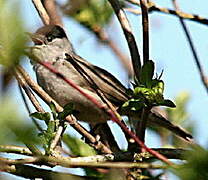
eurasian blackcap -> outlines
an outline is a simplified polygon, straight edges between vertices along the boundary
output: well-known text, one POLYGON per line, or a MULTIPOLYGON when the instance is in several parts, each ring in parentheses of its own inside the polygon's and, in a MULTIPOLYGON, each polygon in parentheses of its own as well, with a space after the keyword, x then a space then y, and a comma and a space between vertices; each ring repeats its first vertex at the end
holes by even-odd
MULTIPOLYGON (((103 102, 96 92, 94 88, 91 87, 89 83, 71 62, 72 58, 85 72, 93 81, 111 103, 117 108, 118 108, 130 98, 125 87, 110 73, 103 69, 93 65, 79 56, 75 53, 71 44, 69 41, 63 28, 55 25, 49 25, 38 29, 36 33, 32 35, 32 39, 35 44, 31 49, 31 54, 40 61, 50 62, 52 66, 66 77, 72 81, 84 91, 95 98, 99 102, 103 104, 103 102)), ((37 77, 38 84, 53 98, 61 105, 63 106, 71 102, 73 103, 76 111, 75 116, 79 120, 94 124, 105 122, 111 118, 102 110, 97 107, 85 97, 61 79, 41 65, 37 63, 35 63, 34 67, 37 77)), ((190 140, 192 136, 179 127, 174 125, 163 117, 158 113, 152 110, 148 116, 148 124, 153 125, 160 126, 170 130, 185 139, 190 140)), ((122 114, 125 112, 119 112, 123 115, 129 115, 128 113, 122 114)), ((138 122, 139 120, 139 114, 138 116, 138 122)))

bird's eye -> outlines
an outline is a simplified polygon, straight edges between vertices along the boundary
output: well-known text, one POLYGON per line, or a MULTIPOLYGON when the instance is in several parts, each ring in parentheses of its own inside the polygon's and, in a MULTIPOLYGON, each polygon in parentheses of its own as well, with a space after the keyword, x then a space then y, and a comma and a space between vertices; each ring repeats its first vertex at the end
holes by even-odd
POLYGON ((52 36, 47 36, 47 41, 50 42, 54 39, 53 38, 52 36))

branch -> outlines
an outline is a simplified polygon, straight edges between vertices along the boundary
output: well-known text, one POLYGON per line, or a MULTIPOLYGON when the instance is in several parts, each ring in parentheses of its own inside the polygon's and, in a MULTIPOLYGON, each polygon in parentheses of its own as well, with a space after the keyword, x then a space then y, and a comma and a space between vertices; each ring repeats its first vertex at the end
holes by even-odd
POLYGON ((17 146, 7 145, 0 145, 0 152, 13 153, 24 155, 28 155, 29 156, 33 155, 31 151, 26 147, 17 146))
MULTIPOLYGON (((145 0, 140 0, 142 12, 142 18, 143 36, 143 64, 146 64, 149 60, 149 21, 148 14, 147 1, 145 0)), ((143 108, 142 112, 142 116, 141 121, 138 122, 138 127, 136 127, 136 133, 139 138, 142 142, 145 142, 145 133, 148 117, 148 113, 149 115, 150 110, 146 108, 143 108)), ((141 149, 142 151, 144 150, 142 149, 141 149)))
MULTIPOLYGON (((196 66, 197 66, 201 80, 208 94, 208 80, 204 73, 203 69, 198 56, 193 42, 191 35, 183 19, 184 18, 179 17, 180 22, 182 27, 184 31, 189 44, 194 58, 196 66)), ((176 3, 176 0, 172 0, 173 2, 173 4, 176 10, 179 10, 179 8, 176 3)))
POLYGON ((138 123, 138 128, 137 126, 136 130, 137 135, 141 141, 145 142, 145 132, 148 119, 148 116, 150 112, 150 109, 146 108, 143 108, 142 111, 141 121, 139 122, 138 123))
POLYGON ((145 0, 140 0, 141 7, 142 13, 142 17, 143 33, 143 63, 145 64, 149 59, 149 23, 148 12, 148 8, 147 1, 145 0))
POLYGON ((205 18, 195 14, 191 14, 182 12, 177 10, 175 10, 177 11, 166 8, 161 8, 155 5, 153 5, 149 7, 149 11, 152 12, 150 11, 155 11, 162 12, 162 13, 175 15, 181 18, 189 20, 200 23, 206 25, 208 25, 208 19, 205 18))
MULTIPOLYGON (((21 86, 19 84, 18 88, 19 86, 19 90, 22 98, 25 106, 28 113, 29 114, 31 114, 31 109, 30 111, 29 105, 26 98, 25 94, 24 94, 21 86)), ((32 121, 40 132, 43 132, 42 128, 39 124, 35 118, 31 117, 32 121)), ((29 90, 27 91, 30 91, 32 94, 32 92, 29 87, 28 85, 29 90)), ((27 87, 25 90, 26 92, 27 87)))
POLYGON ((42 112, 43 113, 45 112, 43 108, 41 106, 37 99, 33 93, 30 89, 30 88, 24 79, 21 75, 21 73, 17 71, 15 71, 15 76, 19 84, 24 90, 31 102, 38 112, 42 112))
MULTIPOLYGON (((133 153, 128 151, 126 152, 118 152, 111 154, 98 155, 83 157, 77 157, 73 158, 63 157, 61 158, 66 158, 71 160, 73 162, 102 162, 121 161, 132 161, 132 159, 142 161, 140 160, 147 159, 155 159, 155 157, 151 154, 147 152, 137 153, 133 153)), ((169 159, 177 159, 184 160, 184 157, 190 150, 179 148, 153 148, 153 150, 154 150, 165 156, 169 159)), ((28 148, 19 146, 5 145, 0 145, 0 152, 8 153, 12 153, 30 156, 33 155, 31 151, 28 148)))
MULTIPOLYGON (((106 106, 98 102, 95 98, 83 91, 81 87, 78 86, 73 82, 69 79, 66 78, 63 74, 52 67, 50 63, 47 63, 39 61, 38 62, 40 64, 53 73, 58 77, 65 81, 68 84, 75 89, 81 94, 89 100, 97 107, 105 112, 111 117, 112 121, 116 122, 121 128, 124 132, 128 134, 134 139, 137 144, 150 153, 154 155, 154 156, 170 165, 172 164, 169 160, 162 155, 151 149, 146 146, 143 142, 138 139, 136 135, 127 128, 126 125, 123 124, 113 111, 106 106)), ((34 60, 37 62, 37 59, 34 59, 34 56, 33 59, 34 60)))
POLYGON ((45 25, 49 25, 50 23, 50 19, 48 15, 48 14, 43 6, 42 2, 40 1, 42 0, 32 0, 33 3, 41 19, 44 24, 45 25))
POLYGON ((89 178, 93 180, 94 179, 96 178, 91 177, 74 175, 67 173, 57 172, 53 171, 30 166, 26 165, 6 165, 8 166, 4 166, 0 167, 0 171, 7 172, 11 174, 29 179, 40 179, 38 178, 50 180, 55 179, 60 179, 77 180, 88 180, 89 178))
POLYGON ((52 142, 51 143, 50 147, 50 151, 53 151, 56 147, 58 143, 61 138, 61 134, 62 135, 64 131, 64 128, 61 122, 60 124, 54 138, 52 142))
MULTIPOLYGON (((173 10, 166 8, 162 8, 158 6, 153 2, 150 1, 148 4, 148 8, 150 13, 156 11, 154 12, 159 12, 167 14, 174 15, 180 17, 184 19, 190 20, 195 22, 200 23, 204 25, 208 25, 208 19, 205 18, 195 14, 184 13, 184 12, 177 10, 173 10)), ((138 1, 134 0, 128 0, 128 2, 129 2, 136 5, 140 6, 140 2, 139 4, 138 1)), ((137 10, 134 10, 133 13, 137 14, 141 14, 141 11, 137 10)), ((131 11, 132 13, 132 10, 131 11)))
POLYGON ((11 165, 31 164, 35 164, 44 165, 45 163, 48 164, 53 164, 68 168, 77 167, 105 168, 133 168, 152 169, 162 169, 167 168, 167 166, 156 164, 147 163, 129 162, 89 162, 77 161, 73 161, 73 158, 69 159, 62 157, 42 156, 38 157, 34 157, 22 159, 16 159, 2 158, 1 156, 0 160, 2 164, 11 165))
POLYGON ((109 0, 110 3, 113 8, 120 23, 126 39, 129 47, 129 49, 131 56, 134 72, 137 79, 139 79, 139 74, 141 67, 141 63, 140 56, 139 54, 137 45, 129 23, 125 13, 121 7, 118 1, 116 0, 109 0))
POLYGON ((63 27, 63 24, 61 18, 58 14, 56 7, 56 3, 55 0, 42 0, 44 8, 45 8, 48 14, 50 19, 50 23, 48 24, 53 25, 58 25, 62 27, 63 27))
MULTIPOLYGON (((27 83, 30 87, 45 103, 49 105, 52 101, 55 106, 58 113, 63 111, 63 108, 52 98, 36 83, 32 80, 25 70, 20 66, 17 66, 17 69, 21 74, 24 78, 27 83)), ((66 119, 67 122, 78 132, 83 136, 91 143, 92 143, 94 148, 101 151, 105 153, 111 153, 111 152, 105 145, 100 142, 98 143, 95 137, 94 137, 82 126, 77 122, 74 116, 67 116, 66 119)))

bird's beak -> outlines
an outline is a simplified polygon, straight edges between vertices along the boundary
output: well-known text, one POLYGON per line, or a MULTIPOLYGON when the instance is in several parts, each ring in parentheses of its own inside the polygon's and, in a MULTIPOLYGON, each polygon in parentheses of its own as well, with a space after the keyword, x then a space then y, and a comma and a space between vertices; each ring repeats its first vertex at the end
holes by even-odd
POLYGON ((38 34, 35 34, 27 32, 25 33, 31 38, 35 45, 40 45, 44 44, 44 37, 38 34))

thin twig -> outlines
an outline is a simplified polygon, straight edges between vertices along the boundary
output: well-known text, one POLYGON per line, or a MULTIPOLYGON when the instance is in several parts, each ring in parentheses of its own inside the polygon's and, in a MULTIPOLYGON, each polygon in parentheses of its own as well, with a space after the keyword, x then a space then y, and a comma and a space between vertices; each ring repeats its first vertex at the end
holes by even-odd
POLYGON ((146 0, 140 0, 141 7, 142 13, 142 18, 143 34, 143 63, 145 64, 149 59, 149 25, 148 10, 147 4, 146 0))
POLYGON ((58 105, 58 103, 45 92, 36 82, 34 82, 27 72, 20 66, 17 66, 17 69, 21 74, 24 79, 33 91, 46 102, 46 104, 50 105, 50 103, 53 103, 56 107, 58 112, 64 111, 62 107, 58 105))
POLYGON ((37 147, 37 146, 27 141, 22 140, 24 141, 23 142, 32 153, 33 155, 38 156, 42 155, 42 153, 37 147))
POLYGON ((124 8, 125 11, 132 13, 136 15, 141 15, 142 14, 141 10, 140 10, 133 8, 124 8))
POLYGON ((56 3, 55 0, 42 0, 43 4, 44 7, 48 14, 50 19, 50 23, 48 24, 53 25, 58 25, 62 27, 63 27, 63 24, 61 18, 58 14, 56 7, 56 3))
POLYGON ((25 165, 5 165, 1 167, 0 166, 0 171, 5 172, 18 176, 28 179, 49 179, 47 180, 54 179, 67 179, 72 180, 70 179, 77 180, 87 180, 92 179, 90 180, 94 180, 97 178, 85 176, 80 176, 67 173, 53 171, 45 169, 43 169, 36 167, 25 165))
MULTIPOLYGON (((96 93, 99 96, 103 103, 107 105, 109 109, 113 112, 120 121, 122 121, 122 119, 121 117, 115 108, 109 100, 108 100, 103 92, 96 83, 90 75, 76 62, 76 56, 71 55, 67 55, 71 57, 67 59, 69 60, 67 61, 71 61, 70 62, 81 76, 84 78, 89 85, 96 93)), ((112 138, 114 138, 112 134, 111 133, 110 129, 107 124, 103 125, 103 130, 106 130, 105 134, 107 131, 109 137, 112 136, 111 138, 112 139, 110 143, 111 144, 113 149, 117 151, 120 150, 118 147, 117 143, 112 138)), ((102 135, 104 136, 100 138, 106 137, 106 135, 102 135)), ((109 142, 109 139, 104 140, 109 142)), ((91 69, 92 71, 93 73, 93 69, 91 69)), ((104 113, 106 113, 105 110, 104 113)))
MULTIPOLYGON (((133 153, 128 151, 126 152, 120 152, 122 151, 111 154, 98 155, 83 157, 73 157, 75 158, 67 157, 63 157, 69 159, 73 162, 101 162, 120 161, 132 161, 132 159, 139 160, 156 158, 153 155, 147 152, 137 153, 133 153)), ((154 148, 152 149, 158 152, 167 157, 169 158, 167 159, 177 159, 184 160, 184 155, 188 153, 190 150, 179 148, 154 148)), ((11 153, 19 154, 24 155, 30 156, 33 155, 31 151, 28 148, 19 146, 5 145, 0 145, 0 152, 11 153)))
POLYGON ((142 113, 141 120, 142 121, 138 122, 138 127, 136 129, 136 133, 139 138, 142 142, 145 142, 145 132, 148 119, 148 116, 150 112, 150 110, 146 108, 143 108, 142 113))
MULTIPOLYGON (((191 14, 187 13, 177 10, 173 10, 166 8, 162 8, 158 6, 153 2, 150 1, 148 4, 149 13, 154 12, 160 12, 162 13, 174 15, 180 17, 184 19, 190 20, 195 22, 200 23, 204 25, 208 25, 208 19, 195 14, 191 14)), ((136 5, 140 6, 140 3, 136 0, 128 0, 128 2, 129 2, 136 5)), ((135 9, 134 11, 130 11, 136 14, 141 14, 141 11, 135 9)))
POLYGON ((64 132, 64 128, 61 124, 58 128, 58 129, 54 138, 52 142, 51 141, 50 150, 53 151, 54 150, 58 143, 60 139, 63 132, 64 132))
POLYGON ((92 134, 96 134, 97 139, 101 139, 99 140, 104 143, 107 147, 109 147, 113 153, 118 152, 120 152, 121 151, 114 136, 111 131, 111 129, 108 124, 107 121, 106 123, 96 124, 89 124, 91 129, 92 134))
POLYGON ((42 2, 40 1, 42 0, 32 0, 33 3, 41 19, 44 24, 45 25, 49 25, 50 21, 50 19, 44 7, 43 6, 42 2))
MULTIPOLYGON (((196 49, 193 42, 191 35, 183 19, 184 18, 179 17, 180 22, 182 27, 184 31, 189 44, 195 61, 197 68, 198 69, 201 80, 208 94, 208 80, 204 73, 202 66, 200 62, 199 57, 197 54, 196 49)), ((174 6, 176 10, 179 10, 179 6, 178 8, 176 0, 172 0, 174 6)))
MULTIPOLYGON (((31 110, 30 110, 28 102, 27 102, 25 94, 24 94, 21 86, 20 85, 19 83, 19 87, 18 85, 20 92, 21 96, 23 100, 25 106, 28 113, 29 114, 31 114, 31 110)), ((41 127, 35 118, 31 117, 32 121, 40 132, 44 132, 43 131, 41 127)), ((31 93, 32 93, 32 92, 30 89, 31 93)))
POLYGON ((129 47, 129 49, 131 56, 132 63, 134 71, 134 73, 137 79, 139 79, 139 74, 141 67, 141 62, 139 53, 137 45, 129 23, 125 13, 121 7, 118 1, 116 0, 109 0, 110 3, 113 8, 120 23, 126 39, 129 47))
MULTIPOLYGON (((142 18, 143 36, 143 63, 146 64, 149 60, 149 23, 148 12, 147 1, 145 0, 140 0, 141 7, 142 13, 142 18)), ((136 127, 136 133, 139 138, 142 142, 145 142, 145 134, 148 117, 149 111, 150 113, 149 109, 143 108, 141 121, 138 122, 138 127, 136 127)))
POLYGON ((29 156, 33 155, 31 151, 26 147, 17 146, 7 145, 0 145, 0 152, 12 153, 24 155, 29 155, 29 156))
POLYGON ((129 162, 83 162, 79 161, 74 162, 70 159, 65 158, 63 157, 41 156, 39 157, 33 157, 22 159, 14 159, 4 158, 0 157, 0 161, 6 164, 11 164, 15 165, 20 164, 42 164, 44 165, 45 163, 50 164, 55 164, 64 167, 88 167, 107 168, 133 168, 152 169, 163 169, 167 168, 167 166, 156 164, 147 163, 129 162))
POLYGON ((150 7, 149 11, 152 12, 150 11, 155 11, 162 12, 162 13, 175 15, 184 19, 190 20, 196 22, 206 25, 208 25, 208 19, 205 18, 195 14, 184 13, 184 12, 172 10, 170 9, 157 7, 156 5, 151 7, 150 7))
POLYGON ((38 112, 42 112, 43 113, 45 112, 43 108, 42 108, 40 104, 30 89, 28 85, 24 79, 21 75, 21 73, 17 71, 15 72, 15 76, 17 80, 20 85, 25 91, 25 92, 27 95, 31 102, 38 112))

